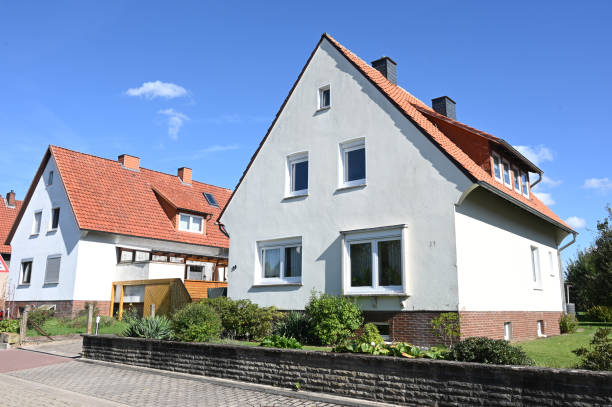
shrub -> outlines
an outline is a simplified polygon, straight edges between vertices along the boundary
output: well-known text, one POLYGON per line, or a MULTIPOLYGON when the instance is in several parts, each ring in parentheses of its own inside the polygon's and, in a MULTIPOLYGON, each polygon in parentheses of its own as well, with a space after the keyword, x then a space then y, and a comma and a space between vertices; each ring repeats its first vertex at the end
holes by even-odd
POLYGON ((183 308, 175 312, 172 318, 172 328, 174 332, 174 336, 180 341, 199 342, 205 342, 213 339, 218 338, 223 329, 221 319, 213 307, 203 303, 190 303, 183 308))
POLYGON ((312 331, 320 343, 327 345, 333 345, 341 343, 351 337, 354 333, 361 325, 363 321, 362 313, 356 304, 345 297, 337 297, 326 294, 317 295, 314 291, 306 308, 306 312, 310 316, 312 323, 312 331))
POLYGON ((363 342, 375 345, 377 344, 382 345, 384 344, 384 340, 380 334, 378 329, 376 325, 372 323, 368 323, 364 325, 361 335, 358 338, 360 342, 363 342))
POLYGON ((20 322, 19 320, 15 319, 6 319, 4 320, 0 320, 0 332, 17 333, 19 332, 20 322))
POLYGON ((589 322, 612 322, 612 307, 600 305, 594 306, 588 309, 586 313, 586 317, 589 322))
POLYGON ((295 338, 298 342, 308 344, 316 342, 312 334, 312 324, 309 316, 305 313, 292 311, 288 313, 274 325, 272 333, 276 335, 295 338))
POLYGON ((225 297, 219 297, 210 299, 204 299, 201 303, 211 306, 218 314, 221 318, 224 336, 239 339, 259 339, 271 334, 274 322, 281 318, 282 314, 274 307, 260 307, 249 300, 235 300, 225 297))
POLYGON ((31 322, 42 328, 45 322, 52 318, 55 314, 55 309, 48 309, 38 308, 33 310, 28 313, 28 323, 33 326, 34 325, 29 323, 31 322))
POLYGON ((122 320, 128 324, 135 320, 137 320, 141 318, 139 314, 137 309, 131 304, 130 303, 126 310, 122 313, 122 320))
POLYGON ((432 334, 437 337, 442 339, 444 343, 449 346, 452 346, 460 336, 460 319, 458 314, 450 312, 440 314, 439 317, 435 318, 430 321, 432 334))
POLYGON ((452 346, 446 359, 467 362, 473 362, 490 364, 511 365, 533 365, 534 363, 521 348, 510 345, 506 340, 495 340, 484 337, 471 337, 463 340, 452 346))
POLYGON ((168 340, 172 339, 172 331, 170 321, 164 316, 150 316, 138 319, 131 320, 129 324, 121 335, 129 337, 146 338, 164 340, 168 340))
POLYGON ((576 367, 591 370, 600 370, 605 371, 612 370, 612 337, 610 337, 612 330, 611 328, 598 328, 594 335, 589 348, 582 347, 572 352, 581 357, 581 360, 576 367))
POLYGON ((418 358, 445 359, 448 352, 448 348, 436 347, 424 350, 412 344, 401 342, 388 345, 383 342, 382 344, 373 342, 370 343, 357 340, 355 341, 348 341, 333 348, 332 352, 351 353, 365 353, 374 355, 391 356, 410 358, 418 358))
POLYGON ((271 335, 273 336, 268 336, 262 339, 260 346, 269 347, 283 348, 298 349, 303 348, 299 341, 292 337, 288 337, 277 335, 271 335))
POLYGON ((560 332, 563 333, 573 333, 576 331, 577 325, 577 321, 575 316, 571 314, 565 314, 563 315, 562 315, 559 321, 560 332))

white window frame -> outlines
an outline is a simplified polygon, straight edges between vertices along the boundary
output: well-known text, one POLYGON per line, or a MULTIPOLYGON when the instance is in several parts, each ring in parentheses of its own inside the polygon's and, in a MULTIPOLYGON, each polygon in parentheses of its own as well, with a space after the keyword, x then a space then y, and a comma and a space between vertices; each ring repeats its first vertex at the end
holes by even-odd
POLYGON ((202 234, 204 233, 204 217, 187 213, 179 212, 178 226, 178 230, 184 232, 186 232, 202 234), (202 230, 198 231, 191 230, 192 223, 194 218, 199 218, 201 221, 201 229, 202 230), (189 222, 188 229, 185 229, 181 227, 181 216, 185 216, 189 217, 189 222))
POLYGON ((521 194, 522 192, 522 182, 521 173, 516 166, 512 166, 512 175, 511 180, 512 178, 512 184, 513 188, 517 193, 521 194), (517 189, 516 182, 518 179, 518 187, 517 189))
POLYGON ((61 254, 54 254, 56 255, 51 255, 47 256, 47 257, 45 265, 45 273, 44 277, 43 284, 47 285, 48 284, 59 284, 60 275, 61 271, 61 254), (48 261, 51 259, 60 259, 60 263, 58 272, 58 276, 56 281, 47 281, 48 265, 48 261))
POLYGON ((33 258, 28 258, 26 259, 22 259, 20 264, 19 279, 19 285, 31 285, 32 276, 33 272, 33 267, 34 265, 33 258), (23 267, 24 263, 30 263, 30 269, 29 282, 24 282, 24 269, 23 267))
POLYGON ((523 196, 524 196, 529 199, 530 197, 530 192, 529 177, 527 172, 521 171, 521 178, 522 192, 523 196), (523 178, 523 177, 525 177, 525 182, 523 178))
POLYGON ((340 144, 339 149, 340 154, 339 163, 339 188, 345 188, 356 187, 366 185, 367 176, 368 172, 367 167, 367 150, 365 140, 365 138, 358 139, 347 141, 340 144), (365 151, 364 158, 365 178, 349 181, 348 180, 348 166, 347 153, 360 149, 364 149, 365 151))
POLYGON ((534 289, 538 290, 542 290, 541 265, 539 253, 539 248, 536 246, 530 246, 531 272, 532 270, 531 276, 533 283, 534 289))
POLYGON ((350 296, 407 295, 406 260, 406 225, 397 225, 395 226, 341 232, 344 236, 342 248, 343 276, 343 291, 344 295, 350 296), (381 286, 378 284, 379 280, 378 259, 378 242, 383 241, 392 241, 394 240, 400 240, 400 255, 402 284, 398 286, 381 286), (366 287, 351 287, 350 244, 370 243, 372 252, 372 286, 366 287))
POLYGON ((58 206, 51 208, 49 227, 49 231, 55 231, 59 228, 61 212, 61 208, 58 206), (58 212, 57 227, 54 228, 53 225, 54 214, 57 209, 58 212))
POLYGON ((537 323, 536 327, 537 331, 537 336, 540 337, 546 337, 545 331, 545 327, 544 320, 538 320, 537 323))
POLYGON ((281 239, 275 240, 261 241, 257 242, 255 275, 254 281, 254 285, 290 285, 301 284, 303 273, 303 266, 304 254, 301 236, 295 238, 281 239), (295 277, 288 277, 284 276, 285 270, 285 248, 301 247, 302 263, 302 275, 295 277), (279 249, 280 253, 280 277, 264 277, 264 270, 265 250, 279 249))
POLYGON ((501 183, 503 183, 503 166, 501 157, 498 153, 494 152, 492 152, 492 172, 494 179, 501 183), (495 174, 495 159, 496 157, 499 162, 500 177, 498 178, 495 174))
POLYGON ((33 217, 31 236, 34 236, 39 235, 42 228, 42 210, 38 210, 34 212, 33 217), (36 225, 36 221, 37 215, 39 216, 38 223, 38 225, 36 225))
POLYGON ((505 186, 510 189, 513 189, 513 185, 512 172, 511 167, 507 159, 502 159, 502 177, 504 186, 505 186), (509 182, 507 184, 505 177, 505 172, 507 168, 508 174, 508 180, 509 182))
POLYGON ((308 176, 308 184, 310 183, 310 167, 309 156, 308 152, 300 152, 288 156, 286 162, 286 178, 285 189, 287 197, 302 196, 308 195, 308 189, 309 185, 307 185, 307 189, 297 190, 293 190, 294 186, 294 171, 295 165, 304 162, 308 162, 308 170, 307 168, 308 176))
POLYGON ((513 340, 512 339, 513 334, 512 329, 512 322, 504 322, 504 340, 509 341, 513 340))
POLYGON ((329 83, 328 85, 323 86, 318 89, 317 108, 317 110, 326 110, 331 108, 331 91, 329 83), (329 91, 329 104, 325 105, 324 107, 323 102, 323 95, 325 91, 329 91))

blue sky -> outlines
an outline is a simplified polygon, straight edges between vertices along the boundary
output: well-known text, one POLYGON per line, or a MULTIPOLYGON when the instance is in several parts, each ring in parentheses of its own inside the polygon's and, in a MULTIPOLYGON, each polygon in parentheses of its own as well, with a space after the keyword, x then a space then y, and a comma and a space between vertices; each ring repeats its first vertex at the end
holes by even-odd
POLYGON ((457 102, 457 119, 500 137, 521 148, 544 169, 546 178, 537 191, 563 219, 571 218, 581 233, 578 243, 568 250, 569 258, 592 241, 596 220, 603 217, 605 204, 612 201, 611 131, 606 119, 610 116, 612 53, 612 2, 479 2, 473 1, 399 2, 383 7, 370 2, 201 2, 118 1, 88 2, 0 2, 0 194, 13 188, 22 199, 49 143, 109 158, 125 153, 140 156, 142 166, 172 173, 180 166, 193 167, 194 179, 233 188, 323 31, 328 32, 367 62, 386 54, 398 62, 398 83, 426 103, 436 96, 449 95, 457 102))

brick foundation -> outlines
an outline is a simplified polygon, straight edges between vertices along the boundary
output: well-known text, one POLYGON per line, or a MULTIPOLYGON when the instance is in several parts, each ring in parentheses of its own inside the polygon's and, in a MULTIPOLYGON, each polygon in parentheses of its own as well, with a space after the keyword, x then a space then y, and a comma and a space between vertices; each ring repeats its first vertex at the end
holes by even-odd
POLYGON ((60 317, 75 317, 81 310, 85 309, 86 303, 95 302, 99 311, 99 315, 109 315, 110 305, 110 301, 99 301, 77 300, 48 300, 46 301, 14 301, 13 303, 16 309, 20 309, 28 305, 36 307, 43 305, 55 305, 56 307, 55 316, 60 317))
POLYGON ((435 337, 431 332, 431 328, 430 321, 445 311, 406 311, 396 312, 374 311, 364 311, 365 322, 380 322, 389 324, 390 341, 396 341, 407 342, 421 346, 432 346, 444 344, 439 338, 435 337))
POLYGON ((465 311, 459 313, 461 322, 461 338, 476 336, 486 336, 495 339, 504 339, 504 322, 512 322, 512 341, 518 341, 537 338, 537 323, 539 320, 543 321, 543 334, 547 336, 552 336, 560 334, 559 326, 558 322, 563 312, 531 311, 465 311))

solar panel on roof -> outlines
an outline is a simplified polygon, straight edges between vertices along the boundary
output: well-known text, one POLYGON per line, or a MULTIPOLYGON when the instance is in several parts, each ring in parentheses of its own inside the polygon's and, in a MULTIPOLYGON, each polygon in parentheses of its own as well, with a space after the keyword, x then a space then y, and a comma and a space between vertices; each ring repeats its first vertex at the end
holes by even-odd
POLYGON ((220 207, 219 206, 216 200, 212 194, 208 193, 204 193, 204 195, 209 205, 216 207, 220 207))

